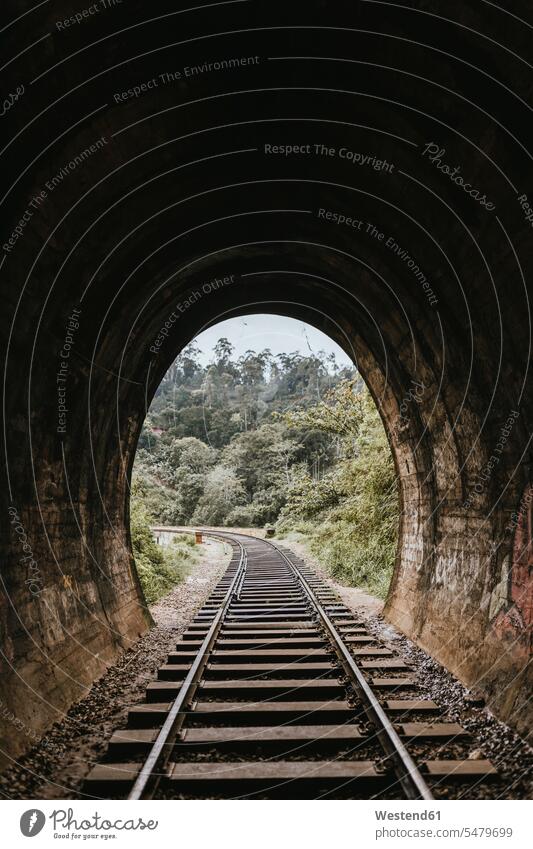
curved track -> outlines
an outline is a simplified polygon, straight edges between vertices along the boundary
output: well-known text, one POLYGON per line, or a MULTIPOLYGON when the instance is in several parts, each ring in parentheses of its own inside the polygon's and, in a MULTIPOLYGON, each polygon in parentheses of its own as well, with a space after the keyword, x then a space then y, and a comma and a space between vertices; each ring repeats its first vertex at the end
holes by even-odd
POLYGON ((105 761, 93 768, 85 783, 85 792, 95 796, 126 796, 131 799, 188 797, 245 798, 433 798, 429 784, 457 780, 488 780, 496 774, 490 762, 441 757, 443 744, 465 737, 465 730, 453 723, 434 721, 440 710, 432 701, 419 698, 405 663, 380 646, 326 584, 295 555, 267 541, 233 533, 210 534, 231 543, 233 554, 227 571, 147 691, 146 703, 131 708, 127 728, 114 733, 105 761), (426 744, 426 755, 417 765, 408 750, 411 742, 426 744), (439 758, 427 757, 427 743, 438 745, 439 758))

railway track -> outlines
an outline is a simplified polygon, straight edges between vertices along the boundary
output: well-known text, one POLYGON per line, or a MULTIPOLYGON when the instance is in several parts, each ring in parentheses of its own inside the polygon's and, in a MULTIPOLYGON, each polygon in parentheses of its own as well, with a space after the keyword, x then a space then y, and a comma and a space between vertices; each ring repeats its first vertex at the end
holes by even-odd
POLYGON ((229 568, 157 674, 159 678, 147 687, 146 701, 130 708, 127 728, 114 732, 104 760, 93 768, 84 783, 84 795, 108 798, 347 798, 432 799, 434 789, 453 781, 478 783, 498 777, 490 761, 468 758, 468 735, 459 725, 443 720, 437 704, 419 695, 408 666, 376 641, 329 587, 293 554, 270 542, 241 535, 216 533, 233 547, 229 568))

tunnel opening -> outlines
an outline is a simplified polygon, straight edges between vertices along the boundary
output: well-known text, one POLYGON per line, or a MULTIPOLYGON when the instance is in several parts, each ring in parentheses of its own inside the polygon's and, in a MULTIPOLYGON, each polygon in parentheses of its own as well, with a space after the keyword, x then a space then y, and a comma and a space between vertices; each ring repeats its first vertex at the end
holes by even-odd
MULTIPOLYGON (((522 723, 530 627, 516 615, 527 609, 529 571, 514 568, 509 520, 520 498, 515 477, 501 484, 502 462, 477 499, 468 498, 492 449, 471 400, 475 393, 470 387, 467 402, 460 385, 472 377, 452 363, 460 352, 448 339, 444 352, 439 322, 410 321, 407 294, 399 304, 398 287, 357 268, 359 285, 354 292, 353 258, 343 250, 326 251, 323 246, 254 245, 252 240, 245 248, 225 250, 179 273, 158 275, 140 298, 118 292, 102 310, 102 289, 99 285, 83 304, 76 331, 69 381, 76 404, 69 409, 68 437, 58 443, 55 434, 34 432, 34 447, 48 464, 32 470, 31 489, 37 493, 37 504, 23 510, 13 502, 22 529, 46 526, 45 544, 34 541, 42 579, 29 594, 25 582, 13 582, 17 619, 25 624, 22 635, 12 642, 16 671, 13 695, 23 712, 29 685, 37 695, 31 706, 31 721, 43 726, 84 690, 110 660, 137 639, 150 623, 131 551, 129 489, 136 448, 150 402, 175 356, 203 329, 220 320, 259 312, 284 315, 312 324, 338 343, 357 365, 380 413, 392 451, 399 488, 400 514, 397 555, 385 609, 386 617, 465 682, 480 689, 502 714, 522 723), (498 509, 485 509, 499 481, 498 509), (53 699, 48 699, 50 671, 54 677, 53 699), (232 284, 212 285, 225 277, 232 284), (282 271, 278 251, 284 250, 282 271), (177 310, 180 320, 168 319, 177 310), (484 651, 480 674, 480 645, 484 651)), ((510 431, 515 437, 521 425, 513 419, 510 431)))
MULTIPOLYGON (((300 540, 336 579, 386 599, 397 548, 399 519, 397 477, 388 441, 377 409, 350 356, 331 339, 312 326, 280 315, 256 313, 214 323, 187 345, 173 363, 157 389, 144 422, 133 465, 130 518, 133 551, 147 602, 153 602, 176 581, 181 579, 187 562, 194 561, 193 551, 185 547, 192 536, 174 533, 169 528, 221 527, 264 532, 278 538, 300 540), (151 526, 161 546, 155 546, 149 532, 151 526)), ((414 387, 399 412, 406 421, 409 405, 417 404, 421 387, 414 387)))

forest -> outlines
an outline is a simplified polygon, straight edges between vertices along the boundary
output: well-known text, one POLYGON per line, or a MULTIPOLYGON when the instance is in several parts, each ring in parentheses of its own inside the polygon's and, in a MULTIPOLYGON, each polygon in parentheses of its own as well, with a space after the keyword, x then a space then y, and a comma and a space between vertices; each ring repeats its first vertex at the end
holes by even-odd
POLYGON ((212 362, 202 366, 198 346, 193 341, 176 360, 161 383, 146 417, 136 456, 132 481, 131 522, 134 552, 148 601, 156 599, 181 577, 185 551, 182 544, 164 553, 152 541, 149 524, 274 528, 277 537, 298 540, 339 580, 385 597, 395 554, 398 520, 398 495, 393 461, 379 413, 356 369, 338 365, 333 353, 290 353, 273 356, 270 350, 249 351, 237 358, 228 338, 220 338, 214 348, 212 362))

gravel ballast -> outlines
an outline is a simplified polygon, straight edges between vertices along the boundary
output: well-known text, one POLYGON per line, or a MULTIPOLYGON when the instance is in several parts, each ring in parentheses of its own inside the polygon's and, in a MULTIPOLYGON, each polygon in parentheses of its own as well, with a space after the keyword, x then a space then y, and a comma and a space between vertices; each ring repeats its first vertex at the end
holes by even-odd
POLYGON ((406 662, 413 670, 418 691, 421 695, 436 702, 447 715, 447 720, 459 723, 471 734, 470 757, 489 759, 499 771, 500 780, 494 786, 486 785, 475 787, 439 787, 439 798, 461 798, 463 791, 466 798, 491 798, 528 799, 533 798, 533 750, 526 741, 492 715, 477 694, 471 692, 447 670, 390 624, 382 617, 383 601, 357 588, 343 586, 332 579, 321 565, 306 549, 302 543, 281 538, 278 543, 306 561, 336 591, 348 608, 362 619, 369 632, 406 662))
POLYGON ((163 663, 176 640, 186 629, 190 621, 201 607, 227 568, 231 554, 231 546, 207 539, 198 549, 201 558, 192 567, 187 578, 162 599, 149 607, 155 626, 121 656, 90 689, 86 697, 71 707, 63 720, 54 724, 43 740, 0 777, 0 792, 5 799, 57 799, 82 798, 79 791, 84 778, 94 764, 101 759, 113 731, 126 725, 128 709, 131 705, 144 700, 146 685, 155 678, 158 667, 163 663))
MULTIPOLYGON (((186 580, 150 608, 156 626, 118 660, 92 687, 85 698, 72 707, 62 721, 55 724, 41 742, 0 778, 0 790, 5 798, 26 799, 58 799, 81 798, 80 790, 83 780, 93 765, 101 759, 113 731, 126 726, 128 707, 144 700, 146 684, 155 679, 158 667, 165 661, 168 652, 207 598, 227 567, 231 548, 214 541, 207 541, 201 548, 201 558, 186 580)), ((533 750, 519 736, 493 717, 476 694, 471 693, 449 672, 382 618, 382 601, 358 589, 344 586, 331 579, 317 561, 307 553, 303 544, 287 540, 272 540, 303 558, 338 594, 346 606, 364 622, 369 632, 406 662, 413 671, 418 695, 434 700, 442 709, 448 721, 458 722, 471 736, 468 746, 457 740, 451 757, 489 758, 498 769, 500 779, 492 785, 438 787, 437 798, 505 798, 524 799, 533 796, 533 750)), ((424 757, 423 745, 412 755, 424 757)))

